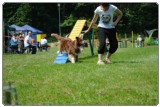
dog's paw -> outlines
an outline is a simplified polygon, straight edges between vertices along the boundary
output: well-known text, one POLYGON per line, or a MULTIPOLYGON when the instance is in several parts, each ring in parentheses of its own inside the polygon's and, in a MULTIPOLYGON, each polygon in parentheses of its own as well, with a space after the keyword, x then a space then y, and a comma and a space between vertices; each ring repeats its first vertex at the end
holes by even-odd
POLYGON ((75 63, 75 58, 71 58, 71 63, 75 63))
POLYGON ((69 55, 69 60, 72 61, 70 62, 74 64, 75 62, 75 58, 71 55, 69 55))

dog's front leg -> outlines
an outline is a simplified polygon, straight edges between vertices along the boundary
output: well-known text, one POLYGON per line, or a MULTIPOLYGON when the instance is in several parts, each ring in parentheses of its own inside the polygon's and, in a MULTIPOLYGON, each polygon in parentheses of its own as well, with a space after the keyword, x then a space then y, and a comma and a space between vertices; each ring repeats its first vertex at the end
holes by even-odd
POLYGON ((59 50, 60 54, 59 52, 60 56, 63 56, 62 51, 63 51, 61 42, 59 46, 59 50))

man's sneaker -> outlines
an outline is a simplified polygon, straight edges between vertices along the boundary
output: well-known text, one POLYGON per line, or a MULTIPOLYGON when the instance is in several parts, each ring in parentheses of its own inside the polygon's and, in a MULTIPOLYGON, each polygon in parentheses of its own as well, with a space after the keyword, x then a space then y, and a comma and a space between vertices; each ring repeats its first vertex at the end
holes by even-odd
POLYGON ((99 65, 103 65, 106 64, 102 61, 98 61, 97 64, 99 65))
POLYGON ((107 63, 111 63, 111 60, 108 58, 107 58, 103 60, 105 61, 103 62, 107 63))

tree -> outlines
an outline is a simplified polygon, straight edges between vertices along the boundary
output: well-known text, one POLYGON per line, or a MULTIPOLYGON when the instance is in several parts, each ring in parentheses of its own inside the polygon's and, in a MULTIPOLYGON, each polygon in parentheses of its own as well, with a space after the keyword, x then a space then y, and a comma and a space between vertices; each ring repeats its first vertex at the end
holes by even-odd
MULTIPOLYGON (((5 3, 3 6, 3 21, 7 24, 9 25, 15 23, 15 24, 20 25, 29 24, 49 34, 53 32, 56 33, 60 32, 59 31, 58 26, 59 26, 58 22, 58 10, 57 3, 5 3)), ((115 5, 123 12, 123 17, 122 19, 117 26, 118 32, 123 33, 129 33, 132 31, 139 33, 137 32, 142 32, 146 29, 148 30, 158 28, 158 5, 155 3, 112 3, 115 5)), ((61 3, 61 9, 60 7, 61 15, 61 22, 62 34, 70 33, 71 30, 77 19, 84 19, 88 21, 91 21, 92 17, 93 17, 94 11, 99 4, 97 3, 61 3)))
POLYGON ((12 24, 22 25, 27 24, 31 21, 31 17, 29 13, 31 12, 31 8, 29 4, 25 4, 24 3, 20 4, 17 4, 18 7, 19 5, 19 7, 15 9, 15 12, 11 12, 11 15, 13 16, 9 17, 9 18, 7 22, 7 23, 12 24))

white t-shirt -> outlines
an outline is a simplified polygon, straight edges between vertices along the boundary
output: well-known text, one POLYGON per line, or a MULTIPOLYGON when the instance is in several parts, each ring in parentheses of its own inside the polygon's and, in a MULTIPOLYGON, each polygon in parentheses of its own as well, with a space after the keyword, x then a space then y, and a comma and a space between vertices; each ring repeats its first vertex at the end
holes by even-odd
POLYGON ((31 45, 32 41, 32 38, 28 35, 27 35, 24 40, 24 47, 30 46, 29 45, 27 41, 28 40, 31 45))
POLYGON ((106 11, 103 11, 102 7, 101 6, 97 7, 95 11, 94 12, 99 15, 100 19, 99 22, 98 27, 107 28, 111 29, 109 28, 115 28, 115 26, 112 26, 113 22, 113 17, 114 11, 118 8, 115 6, 110 4, 109 7, 110 8, 106 11))
POLYGON ((40 41, 41 45, 47 44, 47 40, 45 39, 41 39, 41 43, 40 41))
POLYGON ((142 38, 140 37, 137 38, 138 41, 142 41, 142 38))

